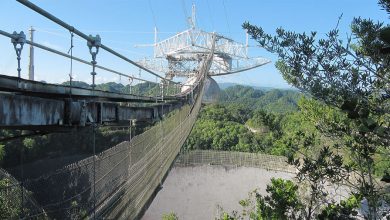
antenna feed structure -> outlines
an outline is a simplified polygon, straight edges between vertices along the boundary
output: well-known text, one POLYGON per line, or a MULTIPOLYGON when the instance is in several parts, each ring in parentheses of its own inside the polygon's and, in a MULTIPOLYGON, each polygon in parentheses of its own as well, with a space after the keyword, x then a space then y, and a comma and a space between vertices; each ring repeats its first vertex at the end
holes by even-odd
POLYGON ((18 69, 17 67, 18 74, 18 78, 22 77, 21 76, 21 68, 20 66, 21 54, 23 47, 26 42, 26 36, 22 30, 20 33, 17 33, 15 30, 12 35, 11 42, 14 46, 15 51, 17 56, 18 64, 18 69))
POLYGON ((95 77, 97 73, 95 72, 96 64, 97 64, 96 60, 96 56, 98 53, 101 46, 101 39, 99 35, 94 36, 90 35, 89 36, 89 40, 87 41, 87 45, 89 49, 89 51, 92 57, 92 61, 91 62, 93 69, 91 73, 92 77, 92 84, 91 86, 93 90, 96 86, 95 81, 95 77))

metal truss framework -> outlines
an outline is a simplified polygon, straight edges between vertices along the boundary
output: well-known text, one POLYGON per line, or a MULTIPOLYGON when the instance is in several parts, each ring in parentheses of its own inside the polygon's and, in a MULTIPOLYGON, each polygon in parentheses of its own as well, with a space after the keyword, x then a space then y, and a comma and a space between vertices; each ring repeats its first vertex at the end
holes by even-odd
MULTIPOLYGON (((261 57, 253 58, 248 57, 248 46, 237 42, 221 35, 214 33, 203 31, 195 27, 194 22, 190 22, 191 28, 186 30, 160 42, 155 42, 154 47, 154 58, 146 58, 140 61, 139 64, 156 71, 165 73, 168 79, 175 77, 195 77, 199 72, 198 68, 205 55, 211 52, 211 48, 214 40, 215 40, 214 58, 209 73, 210 76, 216 76, 236 73, 259 67, 270 62, 270 60, 261 57)), ((193 13, 192 19, 195 18, 193 13)))

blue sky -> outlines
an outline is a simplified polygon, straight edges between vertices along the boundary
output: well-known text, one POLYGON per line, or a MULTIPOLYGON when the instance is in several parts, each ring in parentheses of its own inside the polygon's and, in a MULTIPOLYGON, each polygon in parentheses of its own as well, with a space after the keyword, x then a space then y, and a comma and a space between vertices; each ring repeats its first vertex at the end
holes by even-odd
MULTIPOLYGON (((376 1, 358 0, 329 0, 323 1, 309 0, 165 0, 56 0, 36 0, 31 1, 87 34, 100 34, 103 43, 134 60, 153 55, 152 48, 136 48, 135 44, 148 44, 153 43, 153 28, 157 25, 160 40, 175 34, 188 28, 185 16, 190 16, 192 3, 196 4, 197 26, 206 31, 215 31, 240 42, 245 42, 245 34, 241 27, 244 20, 262 27, 271 34, 279 27, 300 32, 308 32, 315 30, 322 36, 336 25, 339 16, 343 13, 343 17, 339 25, 342 38, 346 38, 352 18, 359 16, 380 21, 387 21, 387 14, 381 10, 376 1)), ((35 41, 62 51, 67 52, 70 46, 70 35, 68 31, 13 0, 1 0, 0 7, 0 29, 8 32, 21 31, 27 33, 31 24, 37 30, 35 34, 35 41)), ((273 62, 257 69, 233 75, 217 77, 217 82, 231 82, 261 86, 267 86, 284 88, 289 87, 273 65, 277 57, 258 47, 251 47, 248 52, 252 56, 261 56, 271 59, 273 62)), ((37 80, 44 80, 48 82, 61 82, 67 80, 70 69, 70 60, 35 49, 35 72, 37 80)), ((16 56, 9 39, 0 35, 0 74, 17 76, 16 56)), ((98 64, 132 75, 139 76, 155 81, 155 77, 139 70, 101 50, 97 57, 98 64)), ((77 80, 85 81, 90 83, 91 79, 90 75, 91 67, 75 62, 73 72, 77 80)), ((79 38, 75 38, 74 55, 87 60, 91 59, 85 41, 79 38)), ((127 79, 120 78, 112 74, 98 71, 97 82, 105 82, 110 81, 128 83, 127 79)), ((27 63, 29 50, 27 44, 22 53, 22 77, 27 78, 28 67, 27 63)), ((251 40, 250 45, 255 46, 256 42, 251 40)))

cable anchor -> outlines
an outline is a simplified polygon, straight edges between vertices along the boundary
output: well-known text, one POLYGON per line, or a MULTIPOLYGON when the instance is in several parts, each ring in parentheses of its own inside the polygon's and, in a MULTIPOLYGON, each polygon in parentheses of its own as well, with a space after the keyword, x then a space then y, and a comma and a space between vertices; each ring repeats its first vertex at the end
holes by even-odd
POLYGON ((95 68, 97 63, 96 60, 96 55, 98 54, 99 48, 101 45, 101 39, 99 35, 97 35, 94 37, 91 35, 89 35, 90 40, 88 40, 87 45, 89 47, 89 51, 92 56, 92 60, 91 62, 93 69, 91 73, 92 77, 92 84, 91 86, 93 90, 96 86, 95 81, 95 74, 96 76, 95 68))
POLYGON ((17 67, 18 74, 18 78, 21 78, 21 68, 20 66, 21 54, 23 47, 23 46, 26 42, 26 36, 22 30, 20 33, 17 33, 15 30, 12 35, 11 41, 14 46, 15 51, 17 56, 18 64, 18 69, 17 67))

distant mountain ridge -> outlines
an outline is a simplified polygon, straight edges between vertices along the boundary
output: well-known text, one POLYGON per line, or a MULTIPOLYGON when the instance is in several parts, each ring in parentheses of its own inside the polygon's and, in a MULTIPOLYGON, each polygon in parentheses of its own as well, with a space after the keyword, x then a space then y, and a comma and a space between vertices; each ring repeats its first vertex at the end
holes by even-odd
POLYGON ((218 100, 220 104, 227 103, 231 103, 242 104, 253 109, 261 109, 276 113, 282 113, 293 112, 298 109, 298 101, 302 96, 303 94, 297 90, 287 89, 280 89, 274 88, 266 90, 259 89, 249 86, 238 85, 234 85, 222 90, 219 96, 218 100))
MULTIPOLYGON (((107 83, 96 84, 96 89, 98 90, 118 93, 133 94, 149 96, 154 96, 159 95, 161 91, 160 86, 158 83, 154 83, 146 82, 140 83, 130 86, 129 84, 125 85, 121 83, 111 82, 105 82, 107 83)), ((72 81, 72 86, 83 88, 91 89, 93 87, 87 83, 80 81, 72 81)), ((174 87, 170 86, 172 87, 165 88, 164 93, 167 94, 172 94, 176 91, 174 87)), ((68 81, 61 83, 61 85, 65 85, 69 86, 71 82, 68 81)))
POLYGON ((235 83, 229 82, 225 82, 227 83, 218 83, 219 87, 223 90, 229 88, 229 87, 238 86, 252 87, 253 89, 265 91, 269 91, 274 89, 283 90, 297 90, 294 88, 282 88, 269 86, 260 86, 250 85, 235 83))

